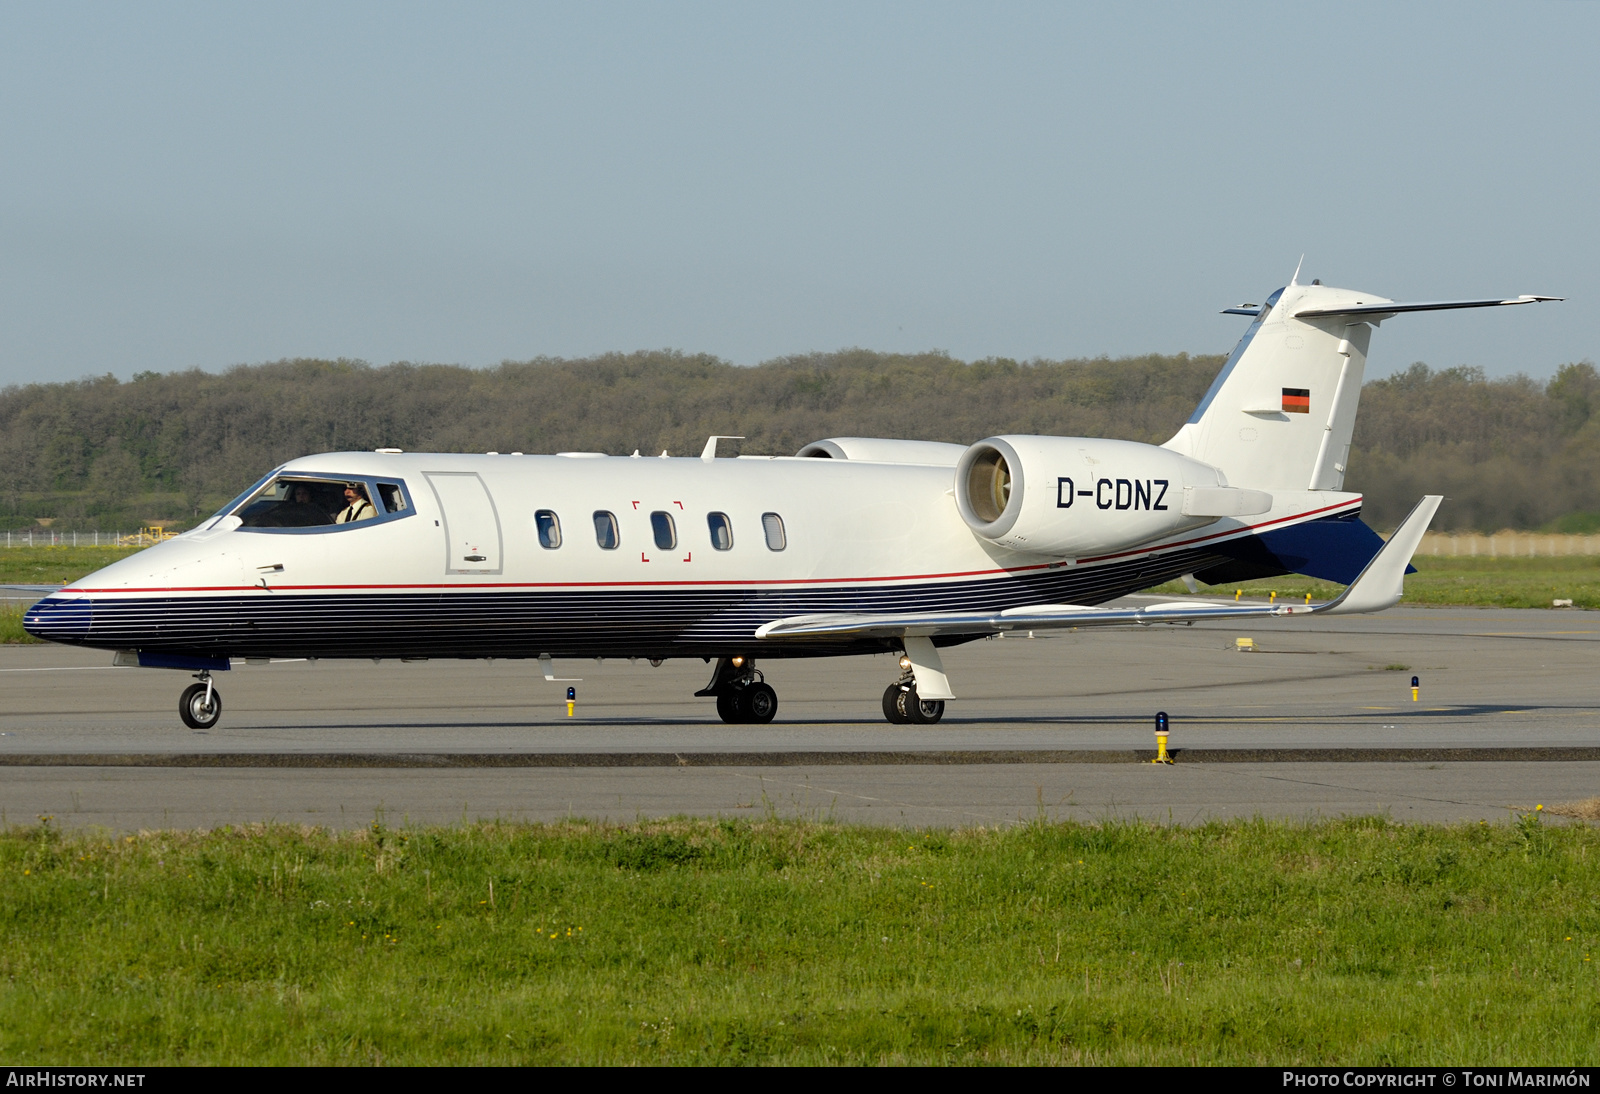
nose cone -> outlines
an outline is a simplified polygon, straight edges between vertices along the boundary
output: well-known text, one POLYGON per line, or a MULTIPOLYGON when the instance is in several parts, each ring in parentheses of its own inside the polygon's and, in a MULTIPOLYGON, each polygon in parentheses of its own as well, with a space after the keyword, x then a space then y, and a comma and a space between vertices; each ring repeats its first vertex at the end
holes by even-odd
POLYGON ((51 641, 68 642, 88 636, 92 619, 92 601, 86 597, 65 598, 52 596, 40 601, 25 611, 23 618, 24 629, 35 637, 51 641))

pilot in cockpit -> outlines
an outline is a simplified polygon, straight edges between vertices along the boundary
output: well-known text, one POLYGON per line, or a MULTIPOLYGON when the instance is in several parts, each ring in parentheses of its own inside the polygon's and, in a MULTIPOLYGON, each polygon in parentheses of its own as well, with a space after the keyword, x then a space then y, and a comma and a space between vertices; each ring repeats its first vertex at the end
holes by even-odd
POLYGON ((365 484, 357 481, 346 482, 344 494, 347 505, 335 518, 335 523, 348 523, 368 519, 376 516, 375 508, 367 496, 365 484))
POLYGON ((310 485, 296 482, 288 484, 288 490, 284 498, 247 522, 247 526, 288 527, 313 526, 329 523, 328 512, 317 500, 310 485))

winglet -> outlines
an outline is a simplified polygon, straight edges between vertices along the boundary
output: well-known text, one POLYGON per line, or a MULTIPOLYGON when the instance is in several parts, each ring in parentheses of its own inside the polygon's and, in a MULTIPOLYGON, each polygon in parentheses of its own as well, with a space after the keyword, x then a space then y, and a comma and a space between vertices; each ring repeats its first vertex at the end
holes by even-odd
POLYGON ((1315 613, 1348 614, 1380 611, 1396 604, 1402 597, 1405 572, 1443 498, 1437 495, 1429 495, 1421 499, 1385 544, 1351 584, 1336 599, 1314 609, 1315 613))

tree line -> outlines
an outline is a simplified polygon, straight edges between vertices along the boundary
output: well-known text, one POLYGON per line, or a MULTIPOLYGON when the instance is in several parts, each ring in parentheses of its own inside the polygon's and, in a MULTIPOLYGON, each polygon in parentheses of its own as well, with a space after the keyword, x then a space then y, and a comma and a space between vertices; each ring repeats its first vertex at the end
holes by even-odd
MULTIPOLYGON (((810 440, 839 435, 889 436, 966 443, 997 433, 1101 436, 1160 443, 1186 420, 1223 362, 1222 356, 1156 355, 1115 359, 965 362, 940 353, 907 355, 848 350, 786 357, 748 368, 708 356, 665 351, 509 362, 490 369, 403 363, 376 368, 362 361, 294 359, 209 373, 199 370, 8 387, 0 391, 0 524, 18 529, 51 518, 56 528, 109 529, 162 520, 180 527, 208 514, 275 465, 307 453, 395 447, 413 451, 586 451, 697 454, 709 434, 743 434, 745 453, 791 454, 810 440)), ((1392 527, 1423 492, 1448 495, 1435 528, 1490 531, 1506 527, 1585 531, 1600 525, 1600 377, 1590 362, 1566 365, 1546 384, 1520 376, 1489 380, 1479 368, 1431 369, 1420 362, 1399 375, 1365 384, 1346 488, 1366 493, 1365 517, 1377 528, 1392 527)))

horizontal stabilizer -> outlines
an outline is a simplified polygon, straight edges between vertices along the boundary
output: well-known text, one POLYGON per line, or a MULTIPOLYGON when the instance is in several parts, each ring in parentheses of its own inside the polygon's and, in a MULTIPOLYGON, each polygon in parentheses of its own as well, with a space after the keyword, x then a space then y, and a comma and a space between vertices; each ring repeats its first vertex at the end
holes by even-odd
POLYGON ((1558 301, 1565 299, 1551 296, 1524 295, 1513 298, 1421 302, 1413 303, 1387 302, 1368 304, 1345 305, 1328 308, 1313 308, 1294 311, 1295 318, 1307 318, 1337 316, 1387 316, 1401 313, 1451 310, 1558 301))

